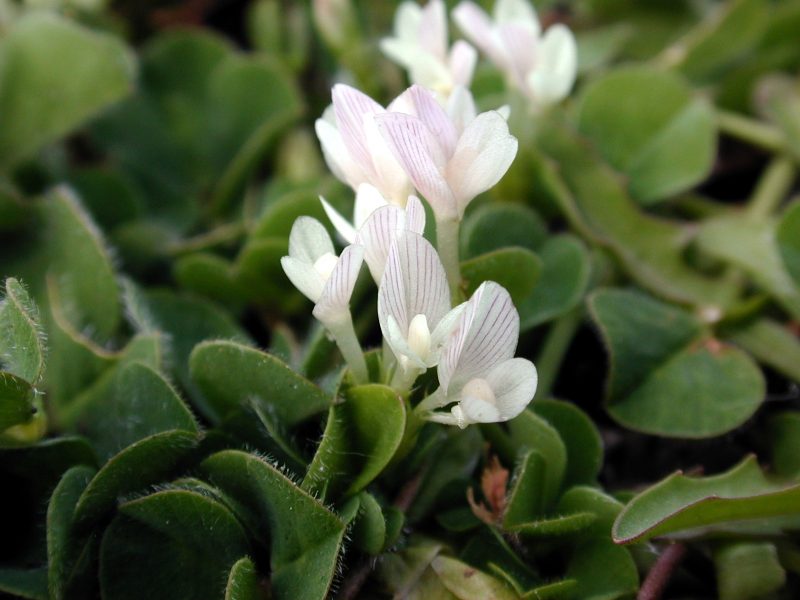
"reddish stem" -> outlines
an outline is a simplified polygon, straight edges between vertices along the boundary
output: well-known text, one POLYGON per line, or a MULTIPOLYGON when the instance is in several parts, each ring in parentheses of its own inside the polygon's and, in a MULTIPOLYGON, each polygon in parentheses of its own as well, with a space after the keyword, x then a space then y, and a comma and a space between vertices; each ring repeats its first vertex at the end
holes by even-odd
POLYGON ((668 546, 659 557, 647 575, 643 583, 637 596, 637 600, 657 600, 661 597, 667 586, 672 575, 685 555, 687 550, 685 545, 681 543, 675 543, 668 546))

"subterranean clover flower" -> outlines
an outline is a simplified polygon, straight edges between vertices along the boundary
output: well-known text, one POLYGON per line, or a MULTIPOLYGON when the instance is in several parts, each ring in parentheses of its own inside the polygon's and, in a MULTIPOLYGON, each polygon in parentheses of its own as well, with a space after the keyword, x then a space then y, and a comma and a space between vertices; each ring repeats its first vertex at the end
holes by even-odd
POLYGON ((437 364, 441 348, 464 305, 451 309, 451 300, 445 271, 435 249, 427 240, 417 233, 406 231, 392 244, 378 293, 378 313, 380 325, 384 338, 394 354, 405 377, 400 379, 406 385, 410 385, 419 373, 437 364))
POLYGON ((417 190, 425 197, 433 209, 437 221, 459 221, 470 201, 496 184, 509 168, 517 152, 518 142, 509 132, 505 117, 498 111, 483 112, 464 125, 460 131, 457 123, 440 105, 429 91, 419 86, 413 86, 396 101, 402 108, 410 105, 414 114, 388 112, 374 116, 379 128, 393 154, 408 174, 417 190))
POLYGON ((336 177, 358 192, 361 184, 366 183, 374 187, 387 203, 405 206, 408 196, 413 190, 408 176, 392 154, 378 130, 373 116, 387 112, 383 107, 363 93, 347 85, 337 83, 332 90, 332 105, 315 124, 315 130, 320 141, 326 162, 336 177))
POLYGON ((424 86, 447 98, 457 86, 469 87, 477 59, 477 51, 468 43, 462 40, 457 41, 448 52, 448 32, 446 8, 443 0, 432 0, 424 7, 420 7, 416 2, 406 1, 401 3, 395 15, 394 28, 394 36, 382 39, 380 45, 385 54, 408 71, 410 80, 414 83, 424 86))
POLYGON ((364 248, 359 245, 348 245, 338 257, 325 227, 315 218, 304 216, 298 218, 293 225, 289 240, 289 255, 281 258, 281 264, 287 276, 296 287, 314 303, 313 315, 321 322, 334 338, 357 379, 364 382, 367 378, 367 369, 362 350, 354 332, 349 304, 363 260, 364 248))
POLYGON ((475 292, 464 309, 442 349, 438 369, 440 388, 415 409, 430 420, 463 428, 470 424, 508 421, 521 413, 534 396, 537 384, 537 373, 533 363, 526 359, 514 357, 519 334, 519 316, 507 291, 496 282, 485 282, 475 292), (431 411, 454 404, 449 413, 431 411))
POLYGON ((540 24, 535 12, 526 0, 496 0, 492 19, 474 2, 465 0, 454 9, 453 16, 463 33, 490 58, 493 63, 504 72, 513 85, 519 89, 536 106, 542 107, 558 102, 568 94, 574 83, 577 71, 577 45, 572 33, 565 25, 557 24, 552 26, 542 35, 540 24))

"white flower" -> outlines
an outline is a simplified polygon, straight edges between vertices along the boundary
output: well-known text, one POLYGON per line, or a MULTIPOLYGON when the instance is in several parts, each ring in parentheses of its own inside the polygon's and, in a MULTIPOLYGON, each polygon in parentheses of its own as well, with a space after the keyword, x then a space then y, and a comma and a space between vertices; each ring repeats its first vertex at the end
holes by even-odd
POLYGON ((508 169, 517 152, 517 139, 510 135, 504 116, 498 111, 484 112, 466 122, 474 108, 467 99, 460 99, 453 109, 454 118, 447 114, 430 92, 418 86, 412 86, 396 102, 402 107, 411 106, 412 115, 392 112, 376 115, 375 119, 392 152, 406 171, 417 189, 430 203, 438 220, 460 220, 468 203, 476 196, 495 185, 508 169), (456 124, 465 127, 461 132, 456 124))
POLYGON ((453 11, 453 17, 465 35, 486 54, 535 105, 544 106, 557 102, 566 97, 573 85, 577 71, 577 45, 572 33, 565 25, 558 24, 550 26, 542 37, 540 24, 533 9, 526 0, 497 0, 492 20, 475 2, 467 0, 460 3, 453 11))
POLYGON ((465 41, 457 41, 448 54, 448 34, 446 10, 443 0, 431 0, 423 9, 415 2, 407 1, 400 4, 395 17, 394 37, 381 39, 381 48, 387 56, 408 70, 411 81, 433 90, 447 97, 456 86, 468 87, 471 82, 477 58, 477 51, 465 41))
POLYGON ((289 255, 281 258, 281 264, 287 276, 297 288, 315 304, 313 315, 325 324, 339 319, 345 314, 349 316, 349 303, 363 259, 364 249, 357 245, 350 245, 337 257, 331 240, 324 226, 314 218, 303 216, 296 220, 290 233, 289 244, 289 255))
POLYGON ((375 187, 367 183, 362 183, 357 189, 354 207, 354 214, 352 224, 344 217, 320 195, 320 200, 329 219, 341 237, 348 243, 355 243, 357 234, 370 215, 379 208, 391 205, 375 187))
POLYGON ((534 365, 526 359, 514 358, 519 332, 519 316, 507 291, 495 282, 485 282, 476 291, 468 302, 442 349, 438 370, 440 388, 422 403, 422 408, 427 410, 446 406, 455 403, 449 414, 440 412, 428 413, 427 418, 441 423, 457 425, 462 428, 470 424, 507 421, 518 415, 533 398, 537 384, 537 374, 534 365))
POLYGON ((364 258, 376 283, 380 285, 389 253, 393 243, 406 231, 422 235, 425 228, 425 212, 421 202, 416 196, 410 196, 405 209, 390 205, 379 208, 372 213, 360 229, 355 242, 364 247, 364 258))
POLYGON ((326 162, 335 176, 356 191, 362 183, 371 184, 389 202, 403 207, 412 189, 408 176, 392 154, 377 129, 374 116, 387 112, 384 108, 360 91, 342 84, 337 84, 332 91, 333 104, 315 124, 315 130, 320 141, 326 162))
POLYGON ((378 314, 382 333, 404 371, 419 371, 435 365, 438 361, 441 347, 462 308, 450 309, 450 295, 444 269, 433 246, 419 234, 405 231, 392 245, 378 292, 378 314))

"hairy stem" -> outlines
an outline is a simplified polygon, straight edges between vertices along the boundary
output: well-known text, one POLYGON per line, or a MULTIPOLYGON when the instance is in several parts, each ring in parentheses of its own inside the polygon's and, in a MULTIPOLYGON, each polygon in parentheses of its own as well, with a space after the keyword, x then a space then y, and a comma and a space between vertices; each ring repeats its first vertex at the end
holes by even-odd
POLYGON ((661 597, 667 586, 672 575, 677 568, 686 553, 686 545, 679 543, 674 543, 667 547, 650 570, 643 583, 637 596, 637 600, 657 600, 661 597))
POLYGON ((436 219, 437 240, 437 249, 445 270, 451 294, 451 301, 453 305, 457 304, 460 300, 461 290, 460 291, 461 280, 459 256, 459 231, 460 221, 456 219, 436 219))
POLYGON ((365 383, 369 380, 368 370, 363 351, 355 333, 352 317, 349 310, 337 319, 324 324, 335 340, 357 383, 365 383))

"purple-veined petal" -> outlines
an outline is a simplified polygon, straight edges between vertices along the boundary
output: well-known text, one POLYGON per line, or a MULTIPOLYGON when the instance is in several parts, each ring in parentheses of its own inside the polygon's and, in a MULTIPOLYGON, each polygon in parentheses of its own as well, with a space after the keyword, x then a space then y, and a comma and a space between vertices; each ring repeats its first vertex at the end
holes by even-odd
POLYGON ((568 28, 560 24, 556 24, 546 31, 539 46, 536 66, 528 77, 527 83, 536 102, 541 105, 548 105, 559 101, 567 96, 574 83, 577 72, 577 45, 573 34, 568 28))
POLYGON ((357 231, 353 225, 326 201, 324 197, 320 196, 319 198, 322 204, 324 210, 329 219, 341 237, 346 243, 350 244, 354 243, 357 233, 357 231))
POLYGON ((402 205, 411 191, 411 182, 403 167, 393 153, 380 131, 373 115, 365 115, 363 130, 370 155, 373 175, 372 183, 385 198, 398 205, 402 205))
POLYGON ((364 258, 375 281, 380 283, 382 278, 389 252, 392 244, 404 229, 405 215, 403 209, 392 205, 388 205, 375 210, 360 229, 357 237, 358 243, 365 248, 364 258))
POLYGON ((395 156, 408 174, 417 190, 422 194, 441 218, 457 215, 457 204, 450 188, 442 173, 446 165, 446 159, 441 147, 420 119, 410 115, 395 113, 389 113, 375 117, 379 127, 395 156))
POLYGON ((507 171, 516 156, 518 145, 517 139, 509 134, 507 122, 497 111, 489 111, 479 115, 469 124, 459 139, 455 153, 447 167, 447 177, 456 198, 460 215, 474 197, 495 185, 507 171))
POLYGON ((289 256, 313 266, 320 257, 328 253, 335 254, 334 247, 327 230, 319 221, 312 217, 302 216, 295 220, 289 236, 289 256))
POLYGON ((458 40, 454 44, 448 57, 448 64, 454 86, 470 87, 477 61, 477 51, 473 46, 462 40, 458 40))
POLYGON ((296 258, 289 256, 281 257, 281 265, 285 273, 294 286, 302 293, 313 302, 317 302, 321 295, 325 285, 325 281, 321 274, 315 269, 313 265, 296 258))
POLYGON ((384 112, 384 108, 359 90, 343 84, 336 84, 332 90, 332 96, 335 115, 338 129, 344 144, 355 162, 368 172, 372 164, 371 153, 364 128, 365 117, 384 112))
POLYGON ((425 211, 421 201, 414 195, 408 197, 407 203, 405 209, 405 224, 404 229, 421 235, 424 234, 426 219, 425 211))
POLYGON ((413 85, 407 92, 414 106, 416 116, 420 119, 441 148, 444 154, 445 160, 451 157, 455 149, 459 133, 449 116, 430 91, 418 85, 413 85))
POLYGON ((353 161, 334 122, 330 121, 327 117, 332 111, 327 109, 323 118, 315 121, 315 131, 320 142, 325 162, 336 177, 354 189, 362 182, 366 180, 366 175, 361 167, 353 161))
POLYGON ((439 382, 448 394, 457 393, 469 380, 482 377, 497 364, 513 357, 519 337, 519 315, 507 291, 497 283, 489 281, 481 284, 469 301, 442 350, 438 370, 439 382))
POLYGON ((349 303, 363 260, 364 247, 356 245, 350 245, 343 250, 325 285, 313 311, 313 315, 323 323, 337 319, 342 314, 349 311, 349 303))
POLYGON ((383 335, 387 337, 389 315, 394 318, 402 332, 407 335, 411 320, 418 314, 425 315, 429 326, 434 329, 450 308, 450 295, 445 272, 440 260, 433 246, 420 235, 410 232, 404 232, 391 246, 378 294, 378 313, 383 335))

